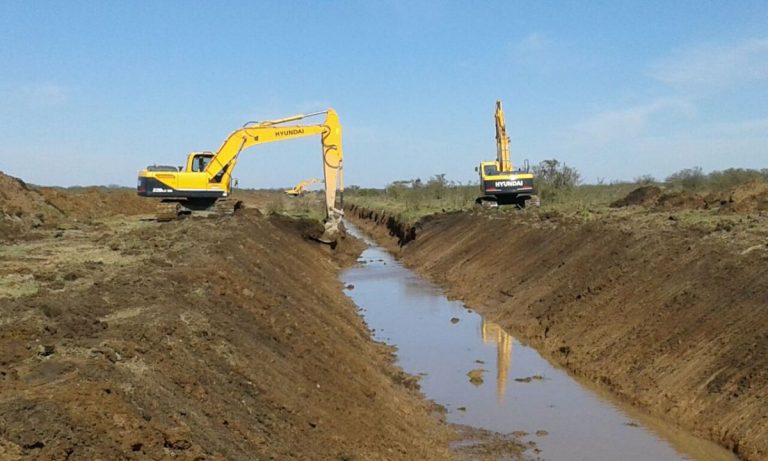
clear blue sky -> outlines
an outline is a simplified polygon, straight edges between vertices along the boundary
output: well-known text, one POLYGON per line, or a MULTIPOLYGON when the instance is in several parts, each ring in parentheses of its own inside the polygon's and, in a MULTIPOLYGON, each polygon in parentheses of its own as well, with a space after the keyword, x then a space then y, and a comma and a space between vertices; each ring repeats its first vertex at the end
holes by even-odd
MULTIPOLYGON (((444 173, 452 180, 475 180, 474 165, 495 156, 493 113, 495 99, 504 101, 514 160, 556 158, 576 167, 587 181, 629 179, 646 173, 661 178, 682 168, 768 167, 768 1, 761 1, 440 2, 436 1, 318 2, 87 1, 5 1, 0 2, 0 170, 37 184, 64 185, 111 184, 134 185, 137 171, 148 164, 180 164, 188 151, 216 149, 228 133, 249 120, 260 120, 335 107, 343 123, 347 184, 381 186, 392 181, 444 173)), ((279 187, 321 174, 319 141, 313 138, 254 147, 242 155, 236 175, 244 187, 279 187)))

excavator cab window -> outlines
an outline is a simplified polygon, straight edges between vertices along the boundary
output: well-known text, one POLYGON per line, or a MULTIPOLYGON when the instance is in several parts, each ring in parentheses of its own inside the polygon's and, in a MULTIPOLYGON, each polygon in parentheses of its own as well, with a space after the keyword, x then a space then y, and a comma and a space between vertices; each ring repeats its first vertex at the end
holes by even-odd
POLYGON ((199 155, 194 158, 192 164, 192 172, 203 172, 210 161, 212 156, 204 155, 199 155))
POLYGON ((484 171, 484 175, 487 176, 491 176, 496 175, 498 174, 498 170, 496 166, 494 165, 485 165, 483 169, 484 171))

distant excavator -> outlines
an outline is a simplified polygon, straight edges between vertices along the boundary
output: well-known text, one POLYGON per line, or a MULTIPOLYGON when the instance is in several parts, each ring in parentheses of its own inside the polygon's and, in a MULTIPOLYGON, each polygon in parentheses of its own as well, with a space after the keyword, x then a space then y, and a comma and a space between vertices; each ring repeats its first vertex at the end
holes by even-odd
POLYGON ((185 167, 151 165, 138 173, 138 195, 146 197, 158 197, 162 199, 157 215, 158 221, 168 221, 194 212, 211 211, 221 214, 232 213, 242 206, 241 202, 231 198, 232 176, 238 157, 243 150, 255 145, 316 135, 321 137, 325 193, 325 229, 320 241, 327 243, 334 243, 340 234, 343 211, 343 155, 341 139, 342 129, 336 112, 332 109, 260 122, 249 122, 229 135, 216 152, 193 152, 188 155, 185 167), (326 115, 324 123, 309 125, 283 125, 287 123, 300 120, 322 114, 326 115), (338 190, 339 204, 335 203, 338 190))
POLYGON ((503 109, 501 101, 496 101, 495 120, 497 148, 497 159, 493 161, 484 161, 474 170, 479 172, 480 178, 481 195, 476 199, 476 203, 485 207, 496 207, 500 205, 513 205, 523 209, 529 201, 535 205, 539 205, 539 199, 535 195, 534 178, 526 159, 523 169, 514 169, 511 161, 509 145, 510 140, 507 134, 503 109))
POLYGON ((305 188, 309 186, 314 184, 321 183, 323 180, 316 178, 305 180, 298 183, 291 189, 288 189, 284 191, 287 195, 295 197, 303 196, 305 192, 305 188))

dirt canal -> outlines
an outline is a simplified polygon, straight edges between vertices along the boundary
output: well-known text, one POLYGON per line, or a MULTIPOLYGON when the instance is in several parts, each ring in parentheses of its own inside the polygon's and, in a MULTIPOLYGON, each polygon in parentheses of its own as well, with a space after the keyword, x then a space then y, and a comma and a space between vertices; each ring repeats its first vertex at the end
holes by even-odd
MULTIPOLYGON (((349 297, 358 305, 375 338, 398 348, 399 364, 408 372, 421 377, 421 387, 426 396, 447 408, 447 419, 451 422, 520 436, 523 441, 535 443, 537 455, 544 460, 736 460, 731 453, 710 442, 694 437, 618 403, 598 391, 578 382, 562 370, 550 364, 533 349, 522 344, 498 326, 468 309, 460 302, 448 300, 440 289, 404 267, 387 252, 367 239, 370 246, 360 257, 358 265, 343 272, 341 276, 349 297)), ((363 238, 357 229, 351 228, 350 232, 363 238)))

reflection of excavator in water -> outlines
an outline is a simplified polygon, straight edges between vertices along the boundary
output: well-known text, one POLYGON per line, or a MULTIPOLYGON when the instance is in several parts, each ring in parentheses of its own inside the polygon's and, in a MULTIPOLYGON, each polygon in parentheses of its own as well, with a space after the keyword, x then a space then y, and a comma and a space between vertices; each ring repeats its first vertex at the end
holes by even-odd
POLYGON ((305 192, 305 188, 309 186, 314 184, 321 183, 322 180, 315 178, 310 179, 302 181, 296 184, 292 189, 288 189, 283 192, 288 195, 294 197, 298 197, 303 196, 305 192))
POLYGON ((341 129, 337 114, 332 108, 326 111, 261 122, 250 122, 229 135, 216 152, 192 152, 188 157, 184 169, 171 166, 150 166, 138 173, 138 195, 163 198, 157 218, 163 222, 196 211, 214 211, 222 214, 231 213, 241 207, 241 202, 229 198, 232 187, 232 174, 240 153, 245 149, 254 145, 316 135, 321 136, 325 192, 325 206, 326 210, 325 231, 320 240, 326 243, 334 242, 338 238, 343 210, 343 183, 341 129), (282 125, 286 123, 325 113, 325 123, 312 125, 282 125), (340 196, 340 205, 336 207, 337 188, 340 196))
POLYGON ((480 175, 481 196, 476 199, 477 204, 487 207, 511 204, 523 209, 530 200, 534 204, 539 204, 538 199, 535 195, 534 182, 534 176, 530 171, 527 160, 524 169, 513 170, 513 166, 511 161, 509 145, 510 141, 506 131, 505 119, 501 101, 497 101, 495 115, 496 136, 497 144, 497 161, 483 161, 476 169, 480 175))
POLYGON ((507 384, 512 351, 513 340, 512 336, 502 329, 498 324, 482 319, 481 328, 481 336, 484 343, 491 343, 495 342, 497 346, 497 396, 500 402, 504 400, 507 384))

